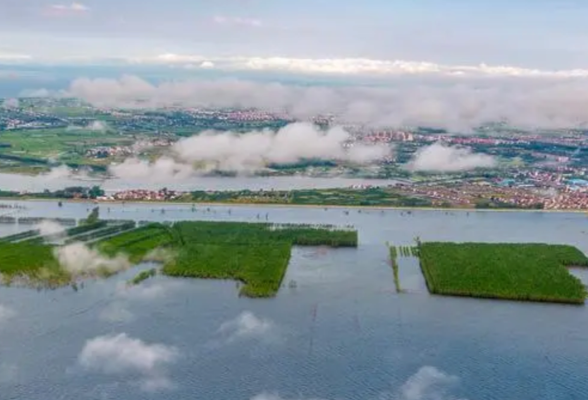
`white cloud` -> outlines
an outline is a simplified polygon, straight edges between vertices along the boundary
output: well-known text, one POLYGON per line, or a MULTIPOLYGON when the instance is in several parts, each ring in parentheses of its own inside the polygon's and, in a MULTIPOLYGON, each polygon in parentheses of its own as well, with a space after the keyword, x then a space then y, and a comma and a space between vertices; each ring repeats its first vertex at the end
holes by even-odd
POLYGON ((140 285, 129 285, 125 282, 121 283, 117 288, 115 295, 116 300, 104 308, 99 315, 100 319, 107 322, 124 323, 135 320, 136 317, 131 310, 133 304, 138 302, 143 303, 161 299, 165 297, 170 293, 182 287, 183 283, 175 281, 171 282, 147 282, 140 285))
POLYGON ((169 157, 162 157, 153 162, 137 159, 139 158, 128 158, 122 163, 118 164, 114 164, 109 167, 109 172, 115 177, 123 179, 149 179, 150 182, 165 182, 171 180, 182 180, 190 177, 193 173, 193 167, 184 163, 179 163, 169 157))
POLYGON ((588 125, 585 106, 588 102, 588 79, 576 78, 559 79, 555 78, 483 78, 472 79, 440 78, 415 79, 403 76, 396 81, 378 86, 309 86, 254 82, 234 79, 173 81, 160 83, 155 85, 135 76, 124 76, 119 79, 92 79, 82 78, 74 80, 66 94, 73 97, 77 97, 99 106, 150 107, 170 106, 180 104, 186 106, 216 108, 252 108, 285 113, 299 119, 307 119, 318 114, 333 114, 340 121, 354 122, 376 127, 381 126, 403 127, 408 126, 433 126, 453 131, 466 132, 485 123, 504 121, 523 128, 567 128, 588 125))
POLYGON ((32 55, 7 52, 0 51, 0 61, 5 62, 15 62, 32 61, 33 59, 32 55))
POLYGON ((214 23, 220 25, 240 26, 253 27, 258 27, 262 26, 262 22, 258 19, 250 18, 239 17, 223 16, 219 15, 214 17, 213 20, 214 23))
POLYGON ((81 3, 75 2, 73 2, 69 4, 54 4, 50 6, 50 9, 53 10, 63 12, 77 12, 75 13, 85 12, 89 11, 89 7, 81 3))
MULTIPOLYGON (((421 61, 372 59, 364 58, 322 58, 262 57, 207 57, 203 55, 168 53, 149 57, 134 57, 125 59, 133 63, 179 64, 207 59, 228 69, 247 70, 278 71, 300 73, 347 75, 366 75, 391 76, 414 75, 447 76, 459 79, 471 77, 521 77, 568 78, 588 77, 588 69, 546 70, 504 65, 489 65, 482 63, 475 65, 452 65, 421 61)), ((253 19, 234 18, 218 16, 212 20, 218 24, 261 26, 261 21, 253 19)))
MULTIPOLYGON (((459 378, 449 375, 442 371, 434 367, 428 366, 424 366, 415 374, 408 379, 397 391, 381 393, 377 398, 381 400, 460 400, 448 392, 459 383, 459 378)), ((251 398, 251 400, 287 400, 275 393, 264 392, 251 398)))
POLYGON ((156 283, 150 282, 139 285, 121 285, 117 290, 116 296, 122 299, 138 301, 150 301, 163 298, 172 291, 177 290, 182 284, 178 282, 158 282, 156 283))
POLYGON ((129 322, 134 320, 135 318, 134 314, 130 311, 125 303, 121 302, 113 302, 107 306, 100 312, 99 317, 102 321, 119 323, 124 322, 129 322))
POLYGON ((89 276, 101 271, 107 271, 111 273, 117 272, 129 268, 131 264, 127 257, 121 254, 111 258, 108 257, 82 243, 74 243, 67 245, 54 248, 54 255, 64 269, 76 276, 89 276))
POLYGON ((45 236, 55 235, 61 233, 65 231, 65 227, 58 223, 54 221, 48 220, 44 220, 37 224, 33 228, 40 231, 40 235, 45 236))
POLYGON ((271 340, 275 339, 276 331, 277 328, 273 321, 258 317, 251 312, 245 311, 235 318, 229 321, 225 322, 219 327, 218 332, 227 342, 232 342, 240 340, 254 339, 267 340, 271 340))
POLYGON ((449 375, 434 367, 426 366, 420 369, 417 373, 408 379, 400 389, 400 396, 399 400, 443 400, 456 399, 448 394, 449 389, 456 385, 460 381, 457 377, 449 375))
POLYGON ((324 131, 309 123, 294 123, 280 129, 276 132, 269 130, 249 132, 245 134, 229 132, 205 132, 177 142, 172 149, 181 160, 190 163, 205 163, 207 167, 222 170, 253 171, 263 168, 268 164, 275 163, 291 163, 306 159, 346 160, 365 163, 381 159, 391 154, 391 148, 387 146, 374 146, 357 143, 349 152, 344 149, 343 144, 352 137, 343 129, 337 127, 324 131))
POLYGON ((51 169, 48 173, 44 174, 43 175, 44 178, 48 180, 59 180, 65 178, 71 177, 73 175, 73 171, 66 165, 62 165, 60 166, 51 168, 51 169))
POLYGON ((89 130, 99 132, 103 132, 107 130, 108 130, 108 126, 105 122, 96 120, 97 121, 93 121, 86 126, 86 129, 89 130))
POLYGON ((116 335, 100 336, 87 341, 78 358, 79 365, 87 370, 110 375, 137 375, 141 377, 140 384, 143 389, 149 391, 168 388, 172 386, 167 373, 166 368, 177 361, 179 354, 177 348, 161 344, 148 344, 139 339, 130 337, 124 333, 116 335))
POLYGON ((200 64, 200 68, 207 69, 211 69, 215 67, 215 64, 213 62, 209 61, 204 61, 200 64))
POLYGON ((337 127, 324 131, 309 123, 294 123, 275 131, 269 130, 253 131, 245 133, 208 131, 176 142, 171 149, 174 158, 164 156, 152 162, 135 158, 126 159, 123 163, 110 165, 109 170, 114 177, 125 179, 147 179, 151 182, 167 182, 171 180, 183 180, 195 175, 198 171, 220 170, 225 171, 250 172, 259 171, 274 163, 292 163, 305 159, 321 159, 367 163, 379 160, 391 155, 392 147, 388 145, 376 145, 356 143, 349 149, 344 149, 344 143, 351 139, 350 133, 341 128, 337 127))
POLYGON ((3 323, 16 316, 16 314, 15 310, 7 306, 0 304, 0 325, 3 323))
POLYGON ((415 171, 424 171, 455 172, 469 170, 477 168, 490 168, 496 166, 496 159, 490 155, 473 153, 469 148, 455 147, 447 146, 441 143, 433 143, 435 144, 423 147, 416 152, 412 159, 408 164, 408 168, 415 171))

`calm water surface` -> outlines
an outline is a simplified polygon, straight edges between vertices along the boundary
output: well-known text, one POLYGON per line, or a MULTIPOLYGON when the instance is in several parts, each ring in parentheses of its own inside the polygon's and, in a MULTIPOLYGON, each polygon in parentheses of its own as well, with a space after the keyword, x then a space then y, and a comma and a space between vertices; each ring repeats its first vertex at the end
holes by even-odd
POLYGON ((226 178, 210 177, 193 177, 182 179, 159 179, 155 177, 116 179, 85 179, 73 177, 65 178, 60 175, 44 175, 32 176, 16 174, 0 174, 0 186, 1 190, 28 191, 58 190, 71 186, 86 186, 99 185, 107 192, 113 192, 130 189, 139 189, 158 190, 165 187, 171 190, 241 190, 245 189, 256 190, 271 190, 314 189, 322 188, 349 187, 353 185, 363 185, 386 186, 398 182, 394 180, 342 178, 335 177, 325 178, 315 178, 299 176, 273 177, 230 177, 226 178))
MULTIPOLYGON (((341 209, 230 207, 191 208, 179 205, 160 206, 129 204, 101 206, 102 218, 173 220, 194 219, 252 221, 280 222, 354 224, 360 232, 359 249, 326 250, 315 248, 296 248, 283 285, 276 299, 255 300, 238 297, 235 282, 172 279, 160 276, 130 290, 123 283, 146 264, 104 281, 88 282, 77 292, 70 288, 46 292, 9 288, 0 289, 0 370, 0 399, 253 399, 304 399, 485 400, 588 399, 588 312, 586 307, 440 297, 429 295, 415 259, 400 259, 400 280, 407 293, 396 294, 385 242, 408 246, 417 234, 422 240, 546 242, 574 244, 588 253, 588 218, 583 214, 414 211, 411 216, 401 211, 350 211, 348 216, 341 209), (298 283, 294 289, 287 286, 290 280, 298 283)), ((92 204, 66 204, 60 209, 55 202, 31 202, 19 215, 83 218, 92 204)), ((20 228, 1 225, 0 233, 6 234, 20 228)))

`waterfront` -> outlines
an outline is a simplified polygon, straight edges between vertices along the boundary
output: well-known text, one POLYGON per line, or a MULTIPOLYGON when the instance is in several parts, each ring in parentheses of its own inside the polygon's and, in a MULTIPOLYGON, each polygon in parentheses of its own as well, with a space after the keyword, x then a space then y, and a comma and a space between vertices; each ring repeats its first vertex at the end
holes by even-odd
POLYGON ((356 185, 364 185, 385 186, 394 184, 398 181, 392 180, 366 179, 333 177, 329 178, 313 178, 300 176, 278 177, 229 177, 225 178, 213 177, 193 177, 182 179, 171 179, 159 180, 146 177, 142 179, 91 179, 72 176, 68 177, 47 175, 35 175, 6 174, 0 173, 0 190, 11 191, 17 191, 40 192, 46 189, 51 190, 57 190, 72 186, 89 186, 98 185, 108 193, 132 189, 158 190, 165 187, 171 190, 185 191, 196 190, 241 190, 245 189, 254 190, 281 190, 349 187, 356 185))
MULTIPOLYGON (((359 231, 359 249, 295 249, 282 289, 275 299, 257 300, 238 298, 235 282, 171 279, 158 276, 131 290, 119 286, 137 273, 137 268, 105 281, 89 282, 77 292, 70 288, 46 292, 8 288, 0 288, 0 304, 14 310, 14 317, 0 321, 0 384, 3 398, 53 399, 193 399, 249 399, 264 392, 279 394, 283 398, 431 400, 462 399, 476 400, 581 399, 588 397, 588 348, 584 333, 588 327, 588 310, 584 307, 439 297, 428 294, 415 258, 400 258, 400 283, 407 293, 396 294, 386 244, 411 245, 415 236, 427 240, 541 242, 573 244, 587 253, 586 215, 569 213, 517 212, 504 213, 420 210, 379 210, 273 207, 197 206, 194 212, 189 204, 101 204, 101 217, 115 219, 162 220, 204 219, 209 220, 261 221, 279 222, 354 225, 359 231), (146 393, 136 383, 145 378, 144 371, 89 371, 81 368, 77 359, 86 341, 99 336, 123 333, 146 342, 176 347, 181 354, 162 370, 170 386, 146 393), (409 397, 398 392, 410 379, 424 391, 420 397, 409 397), (256 318, 242 325, 237 318, 248 311, 256 318), (237 322, 233 330, 220 329, 232 320, 237 322), (296 281, 296 288, 288 288, 289 281, 296 281)), ((27 210, 14 210, 13 216, 83 218, 94 205, 90 203, 66 203, 59 208, 56 201, 10 202, 0 204, 23 204, 27 210)), ((1 230, 20 229, 13 225, 1 225, 1 230)))

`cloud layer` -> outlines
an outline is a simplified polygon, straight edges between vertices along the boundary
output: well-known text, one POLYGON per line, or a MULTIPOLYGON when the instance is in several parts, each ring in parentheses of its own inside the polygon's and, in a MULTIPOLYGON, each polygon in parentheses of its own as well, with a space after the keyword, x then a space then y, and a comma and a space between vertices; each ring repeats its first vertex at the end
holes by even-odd
POLYGON ((247 340, 254 339, 269 340, 275 337, 277 327, 271 320, 258 317, 251 312, 245 311, 235 318, 229 321, 225 322, 219 327, 218 332, 228 342, 234 342, 240 340, 247 340))
POLYGON ((78 357, 79 365, 84 369, 108 375, 139 375, 141 388, 148 391, 168 388, 172 385, 167 375, 166 368, 178 360, 179 354, 176 348, 162 344, 148 344, 139 339, 130 337, 124 333, 116 335, 100 336, 87 341, 78 357))
POLYGON ((218 170, 223 171, 252 172, 264 169, 271 164, 282 164, 293 163, 306 159, 337 160, 365 164, 389 157, 392 153, 392 147, 386 144, 382 145, 365 144, 358 142, 349 148, 345 148, 345 143, 352 140, 351 134, 338 126, 324 131, 309 123, 294 123, 275 131, 269 130, 255 131, 244 133, 207 131, 197 135, 183 139, 174 144, 171 149, 171 156, 164 156, 152 162, 132 157, 119 164, 111 165, 108 171, 116 177, 123 179, 148 179, 152 182, 165 182, 170 180, 185 179, 193 175, 196 169, 202 171, 218 170))
POLYGON ((53 221, 48 220, 44 220, 38 224, 34 226, 34 229, 39 230, 41 236, 49 236, 59 234, 65 231, 65 227, 58 223, 53 221))
POLYGON ((294 163, 304 159, 341 160, 356 162, 368 162, 378 160, 390 155, 390 147, 386 145, 380 146, 375 146, 356 143, 350 151, 345 151, 343 144, 351 138, 350 134, 342 128, 337 127, 323 131, 310 123, 295 123, 282 128, 276 132, 269 130, 251 132, 244 134, 239 134, 231 132, 207 132, 181 140, 174 145, 173 150, 181 160, 191 163, 205 163, 207 167, 222 170, 256 170, 273 163, 281 164, 294 163))
POLYGON ((55 257, 63 268, 75 276, 90 276, 101 272, 114 273, 129 268, 131 264, 127 257, 121 254, 111 258, 108 257, 82 243, 73 243, 68 245, 55 248, 54 253, 55 257))
POLYGON ((447 146, 441 143, 434 143, 434 144, 420 148, 408 164, 409 169, 415 171, 448 172, 456 172, 470 170, 478 168, 490 168, 495 167, 497 163, 494 157, 484 154, 473 153, 469 148, 455 147, 447 146))
POLYGON ((588 121, 584 106, 588 103, 588 78, 533 77, 517 78, 469 78, 456 76, 417 79, 405 76, 377 86, 350 86, 322 85, 308 86, 253 82, 233 79, 176 81, 153 84, 135 76, 124 76, 118 79, 75 79, 64 95, 80 98, 98 106, 153 107, 177 105, 218 108, 226 107, 253 108, 286 113, 296 118, 306 119, 319 114, 334 114, 339 120, 360 123, 372 126, 431 126, 457 131, 467 131, 487 123, 503 121, 522 128, 555 128, 585 126, 588 121))
MULTIPOLYGON (((461 400, 450 394, 450 390, 454 388, 459 382, 459 379, 440 370, 434 367, 428 366, 424 366, 403 384, 398 391, 388 392, 381 393, 377 398, 380 400, 461 400)), ((253 397, 251 400, 286 400, 276 393, 269 393, 265 392, 253 397)))
POLYGON ((152 162, 135 158, 129 158, 119 164, 114 164, 109 167, 109 172, 117 178, 126 179, 149 179, 150 182, 164 182, 177 179, 182 180, 192 175, 194 171, 192 167, 186 163, 176 162, 172 157, 162 157, 152 162))
POLYGON ((11 308, 7 306, 0 304, 0 326, 5 322, 12 318, 16 316, 16 312, 11 308))

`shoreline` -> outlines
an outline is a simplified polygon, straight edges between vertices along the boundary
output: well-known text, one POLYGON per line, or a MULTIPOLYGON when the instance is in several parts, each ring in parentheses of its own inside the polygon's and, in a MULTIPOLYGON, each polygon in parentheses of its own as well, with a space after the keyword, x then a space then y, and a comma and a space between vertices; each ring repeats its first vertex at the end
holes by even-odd
POLYGON ((573 209, 569 210, 551 209, 518 209, 500 208, 492 209, 470 208, 416 207, 388 206, 381 206, 373 205, 369 206, 351 205, 330 205, 308 204, 265 203, 242 203, 220 202, 198 202, 176 201, 160 201, 140 200, 124 201, 120 200, 104 201, 96 201, 87 199, 20 198, 16 199, 11 197, 0 197, 0 201, 29 202, 43 202, 52 201, 66 203, 86 203, 94 205, 104 205, 111 204, 115 205, 130 204, 174 205, 186 206, 197 205, 195 206, 256 207, 281 208, 310 208, 363 210, 384 211, 424 211, 447 212, 506 212, 561 213, 571 213, 575 214, 584 213, 588 213, 588 209, 573 209))

